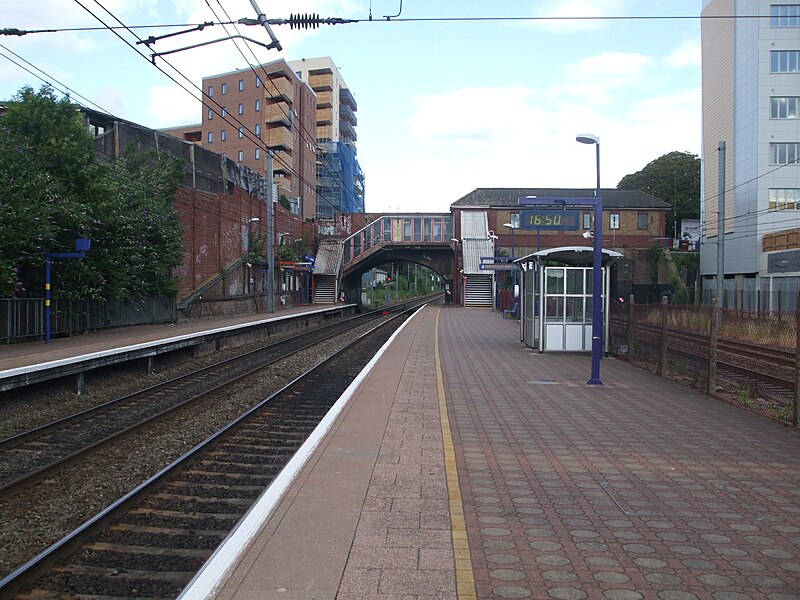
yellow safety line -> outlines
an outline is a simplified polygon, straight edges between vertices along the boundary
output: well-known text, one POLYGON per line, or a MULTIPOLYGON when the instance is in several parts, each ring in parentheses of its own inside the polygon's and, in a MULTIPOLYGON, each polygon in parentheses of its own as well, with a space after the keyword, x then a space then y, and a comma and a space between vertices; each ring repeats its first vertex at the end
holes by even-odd
POLYGON ((440 359, 439 346, 439 323, 440 309, 437 309, 435 332, 435 358, 439 407, 443 439, 446 475, 448 490, 455 564, 457 595, 460 600, 476 600, 477 598, 461 494, 460 490, 454 449, 447 410, 444 384, 440 359))

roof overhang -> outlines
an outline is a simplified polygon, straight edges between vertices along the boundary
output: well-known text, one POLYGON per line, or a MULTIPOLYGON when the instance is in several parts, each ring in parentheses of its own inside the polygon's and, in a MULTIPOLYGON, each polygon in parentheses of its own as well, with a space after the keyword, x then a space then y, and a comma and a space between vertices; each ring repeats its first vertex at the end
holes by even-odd
MULTIPOLYGON (((538 262, 547 261, 559 262, 569 266, 592 266, 594 249, 590 246, 569 246, 563 247, 547 248, 517 259, 514 262, 518 263, 527 262, 534 260, 538 262)), ((623 257, 623 253, 608 249, 602 249, 602 263, 604 267, 619 258, 623 257)))

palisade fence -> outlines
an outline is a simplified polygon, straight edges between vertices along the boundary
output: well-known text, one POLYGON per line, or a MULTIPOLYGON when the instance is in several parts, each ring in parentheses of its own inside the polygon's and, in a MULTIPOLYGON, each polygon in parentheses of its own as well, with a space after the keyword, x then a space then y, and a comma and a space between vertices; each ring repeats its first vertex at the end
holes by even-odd
POLYGON ((663 298, 661 303, 641 305, 633 302, 612 302, 610 314, 610 349, 617 356, 711 395, 787 424, 798 426, 798 403, 800 389, 800 313, 749 311, 708 306, 671 305, 663 298))
MULTIPOLYGON (((99 329, 134 325, 176 322, 177 317, 175 296, 158 296, 144 299, 96 299, 71 301, 55 299, 51 301, 51 337, 74 335, 99 329)), ((0 342, 9 343, 31 341, 44 338, 45 325, 44 312, 44 299, 0 299, 0 342)))

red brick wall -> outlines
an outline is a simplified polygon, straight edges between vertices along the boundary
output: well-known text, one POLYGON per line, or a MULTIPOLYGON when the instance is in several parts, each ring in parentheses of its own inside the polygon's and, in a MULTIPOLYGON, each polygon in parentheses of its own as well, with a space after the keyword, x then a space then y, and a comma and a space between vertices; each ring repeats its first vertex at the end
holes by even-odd
POLYGON ((249 218, 258 217, 261 221, 252 225, 252 230, 263 237, 266 225, 266 207, 256 198, 235 187, 233 193, 220 195, 208 193, 189 188, 181 187, 176 196, 176 208, 184 228, 184 254, 182 264, 173 272, 179 279, 178 299, 182 299, 243 256, 246 251, 245 245, 249 218))

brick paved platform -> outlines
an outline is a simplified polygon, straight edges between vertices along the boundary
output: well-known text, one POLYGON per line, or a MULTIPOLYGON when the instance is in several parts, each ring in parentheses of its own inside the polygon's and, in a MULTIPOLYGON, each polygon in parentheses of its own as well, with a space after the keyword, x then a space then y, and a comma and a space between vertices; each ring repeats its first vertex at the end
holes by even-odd
POLYGON ((681 387, 612 359, 602 361, 603 386, 585 386, 590 373, 590 356, 534 353, 518 342, 518 324, 497 312, 433 306, 424 310, 404 330, 357 391, 343 415, 291 487, 217 597, 229 599, 379 599, 383 600, 497 598, 728 600, 800 598, 800 436, 788 428, 681 387), (442 395, 446 401, 446 414, 437 410, 442 395))

